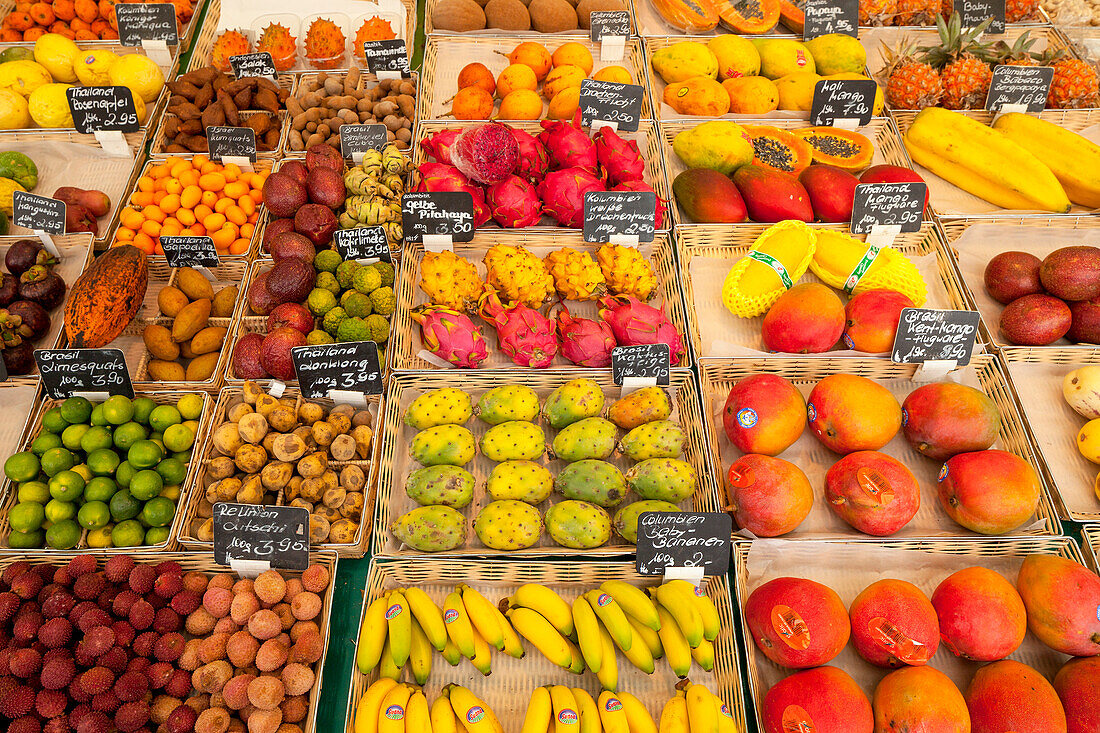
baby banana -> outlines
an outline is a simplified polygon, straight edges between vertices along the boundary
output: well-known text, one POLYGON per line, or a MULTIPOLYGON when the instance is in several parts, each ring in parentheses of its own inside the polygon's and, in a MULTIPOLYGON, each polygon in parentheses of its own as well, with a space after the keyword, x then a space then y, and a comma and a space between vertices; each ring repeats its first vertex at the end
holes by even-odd
POLYGON ((542 615, 564 636, 570 636, 573 632, 573 619, 569 604, 564 601, 557 593, 543 585, 534 583, 527 583, 518 587, 512 596, 508 599, 511 606, 522 606, 537 611, 542 615))

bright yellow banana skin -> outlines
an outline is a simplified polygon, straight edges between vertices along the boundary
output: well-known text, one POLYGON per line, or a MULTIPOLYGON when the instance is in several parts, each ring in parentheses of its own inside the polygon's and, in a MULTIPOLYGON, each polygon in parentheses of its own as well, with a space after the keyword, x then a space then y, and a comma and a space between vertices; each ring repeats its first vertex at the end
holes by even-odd
POLYGON ((398 684, 391 689, 382 700, 378 710, 378 723, 377 727, 378 733, 403 733, 405 728, 406 707, 412 692, 412 688, 404 684, 398 684))
POLYGON ((388 627, 387 643, 389 644, 393 663, 397 668, 401 668, 408 659, 410 653, 412 632, 411 628, 412 616, 404 596, 400 590, 394 590, 387 596, 388 604, 386 611, 386 616, 388 627))
POLYGON ((528 704, 520 733, 546 733, 551 726, 552 714, 552 704, 549 689, 543 686, 535 689, 532 694, 528 704))
POLYGON ((394 680, 383 677, 371 685, 361 697, 356 709, 354 724, 354 733, 377 733, 379 707, 383 699, 398 683, 394 680))
POLYGON ((570 636, 573 632, 573 620, 569 604, 555 592, 544 585, 533 583, 527 583, 518 587, 513 595, 508 599, 511 606, 522 606, 538 611, 564 636, 570 636))
POLYGON ((433 733, 459 733, 458 724, 455 718, 454 713, 448 698, 441 695, 434 700, 430 709, 430 720, 433 733))
POLYGON ((686 696, 682 690, 678 690, 674 696, 668 700, 662 711, 659 724, 659 733, 690 733, 686 696))
POLYGON ((688 721, 691 733, 718 733, 718 709, 715 705, 714 698, 711 692, 702 685, 694 684, 687 689, 686 698, 688 721))
POLYGON ((577 711, 580 717, 580 724, 579 733, 602 733, 602 728, 599 713, 595 702, 586 690, 578 688, 571 688, 578 709, 577 711))
POLYGON ((1062 185, 1071 201, 1089 208, 1100 208, 1100 147, 1081 135, 1031 115, 1019 113, 1007 113, 998 117, 992 126, 1035 156, 1050 168, 1062 185))
POLYGON ((643 704, 634 696, 625 692, 621 692, 616 695, 622 704, 628 720, 630 733, 658 733, 658 727, 643 704))
POLYGON ((616 694, 606 690, 601 693, 596 702, 603 733, 630 733, 630 729, 627 716, 622 702, 616 694))
POLYGON ((384 647, 388 628, 388 624, 385 617, 387 602, 384 596, 371 603, 364 615, 361 626, 356 656, 356 661, 359 671, 364 674, 370 673, 380 661, 384 647))

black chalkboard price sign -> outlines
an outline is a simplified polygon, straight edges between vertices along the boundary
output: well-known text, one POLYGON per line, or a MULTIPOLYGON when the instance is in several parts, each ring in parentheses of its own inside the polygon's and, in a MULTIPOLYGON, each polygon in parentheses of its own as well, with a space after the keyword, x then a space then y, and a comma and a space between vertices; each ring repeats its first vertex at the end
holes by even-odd
POLYGON ((449 236, 456 242, 472 242, 474 232, 473 219, 473 200, 471 194, 464 192, 410 192, 402 195, 402 222, 405 241, 421 241, 424 236, 449 236))
POLYGON ((892 350, 892 361, 899 363, 917 363, 936 360, 954 360, 959 367, 969 364, 973 352, 980 316, 977 311, 943 310, 920 308, 906 308, 902 311, 892 350))
POLYGON ((628 38, 631 34, 631 25, 628 11, 592 11, 590 15, 590 40, 594 43, 599 43, 605 38, 611 37, 628 38))
POLYGON ((102 87, 71 87, 65 92, 76 130, 83 134, 108 131, 135 132, 140 129, 133 93, 126 86, 106 86, 102 87))
POLYGON ((1045 66, 1012 66, 1003 64, 994 68, 985 108, 992 111, 1000 111, 1006 105, 1024 105, 1028 113, 1037 113, 1044 110, 1054 73, 1053 67, 1045 66))
POLYGON ((257 151, 255 131, 249 127, 207 126, 206 131, 209 148, 210 157, 219 160, 228 157, 244 157, 255 163, 257 156, 257 151))
POLYGON ((383 150, 388 142, 388 131, 384 124, 345 124, 340 126, 339 132, 341 147, 341 152, 344 158, 351 159, 357 153, 364 153, 369 150, 374 149, 383 150))
POLYGON ((1005 0, 954 0, 953 5, 955 13, 961 13, 961 24, 963 28, 975 28, 990 19, 990 23, 984 31, 993 34, 1001 34, 1005 33, 1006 5, 1005 0))
POLYGON ((258 52, 231 56, 229 60, 234 74, 237 78, 256 77, 263 77, 275 79, 278 73, 270 53, 266 52, 258 52))
POLYGON ((851 227, 852 232, 858 234, 870 233, 874 224, 887 225, 901 225, 901 232, 916 232, 920 230, 927 192, 927 184, 920 182, 897 182, 895 183, 881 183, 859 184, 855 189, 851 227))
POLYGON ((213 540, 215 561, 223 565, 230 565, 232 560, 246 560, 266 562, 273 568, 303 571, 309 566, 309 511, 302 507, 224 503, 218 502, 213 506, 213 540))
POLYGON ((581 84, 579 103, 583 126, 591 126, 595 121, 615 123, 618 131, 637 131, 640 122, 643 89, 639 85, 584 79, 581 84))
POLYGON ((134 393, 123 353, 119 348, 103 349, 41 349, 33 351, 46 395, 53 399, 65 399, 77 392, 105 392, 115 395, 124 395, 133 399, 134 393))
POLYGON ((586 192, 584 202, 584 212, 583 235, 586 242, 607 242, 615 235, 638 236, 640 242, 653 242, 655 226, 656 198, 654 192, 618 191, 586 192))
POLYGON ((872 117, 877 85, 873 80, 849 80, 827 79, 816 82, 811 108, 810 119, 813 126, 832 125, 837 119, 855 119, 860 126, 868 124, 872 117))
POLYGON ((300 346, 292 348, 291 356, 302 394, 308 399, 327 398, 330 390, 361 392, 367 394, 381 394, 383 390, 382 373, 379 364, 377 344, 371 341, 300 346))
POLYGON ((220 261, 216 248, 211 237, 207 236, 165 236, 158 238, 165 254, 166 259, 170 267, 216 267, 220 261))
POLYGON ((66 204, 60 200, 28 192, 16 190, 13 194, 13 224, 18 227, 55 234, 65 234, 66 204))
POLYGON ((386 262, 392 262, 390 247, 385 229, 381 226, 373 226, 342 230, 337 230, 334 235, 334 240, 336 248, 343 260, 377 259, 386 262))
POLYGON ((822 35, 838 33, 858 38, 858 0, 806 0, 804 7, 805 21, 803 34, 806 41, 822 35))
POLYGON ((163 41, 168 45, 178 45, 179 39, 174 5, 170 3, 118 3, 119 7, 115 8, 120 44, 126 46, 141 46, 143 41, 163 41))
POLYGON ((662 575, 667 568, 678 567, 702 568, 704 575, 724 575, 728 572, 731 550, 732 518, 724 512, 643 512, 637 521, 636 566, 639 575, 662 575))
POLYGON ((399 72, 402 77, 410 77, 411 73, 406 42, 402 39, 389 39, 385 40, 365 41, 363 47, 369 73, 377 75, 381 72, 399 72))
POLYGON ((654 344, 617 346, 612 349, 612 374, 614 383, 621 386, 627 378, 636 378, 655 379, 658 385, 668 385, 670 373, 670 350, 668 344, 654 344))

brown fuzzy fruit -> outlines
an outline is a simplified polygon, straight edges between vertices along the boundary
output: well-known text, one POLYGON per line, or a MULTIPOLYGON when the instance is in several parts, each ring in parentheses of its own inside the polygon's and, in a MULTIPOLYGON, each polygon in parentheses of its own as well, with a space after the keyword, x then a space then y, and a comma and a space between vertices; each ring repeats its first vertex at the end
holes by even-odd
POLYGON ((249 716, 248 723, 248 729, 249 733, 277 733, 282 720, 281 710, 276 708, 272 710, 256 710, 249 716))
POLYGON ((318 595, 309 591, 305 591, 295 596, 291 604, 292 613, 299 620, 312 620, 321 612, 322 602, 318 595))
POLYGON ((202 645, 199 651, 199 657, 204 663, 208 663, 226 658, 227 653, 226 648, 230 635, 214 633, 210 636, 202 640, 202 645))
POLYGON ((330 575, 328 570, 324 566, 313 564, 308 567, 302 574, 301 579, 302 584, 305 589, 315 593, 320 593, 327 589, 330 581, 330 575))
POLYGON ((233 598, 230 611, 230 616, 234 622, 243 625, 247 623, 252 615, 260 609, 260 604, 258 599, 253 593, 241 593, 233 598))
POLYGON ((308 697, 304 695, 296 695, 285 699, 280 708, 282 710, 284 723, 298 723, 305 719, 309 711, 308 702, 308 697))
POLYGON ((213 587, 207 589, 203 596, 202 605, 208 612, 216 618, 222 618, 228 616, 230 611, 230 607, 233 600, 233 591, 218 587, 213 587))
POLYGON ((227 706, 231 709, 235 710, 239 710, 250 704, 248 696, 248 688, 255 676, 250 674, 239 674, 230 680, 222 690, 222 694, 227 706))
POLYGON ((314 684, 315 678, 314 672, 308 666, 298 663, 292 663, 286 665, 282 672, 281 677, 286 694, 292 696, 303 695, 307 694, 314 684))
POLYGON ((231 635, 226 644, 225 651, 230 662, 237 668, 244 668, 253 664, 260 646, 259 642, 247 631, 240 631, 231 635))
POLYGON ((285 697, 284 687, 280 678, 268 675, 262 675, 251 681, 248 687, 248 696, 250 704, 261 710, 272 710, 278 707, 285 697))
POLYGON ((198 716, 194 726, 195 733, 224 733, 229 729, 230 717, 228 711, 222 708, 207 708, 201 712, 198 716))
POLYGON ((285 664, 287 660, 289 650, 287 646, 276 639, 271 639, 264 642, 261 646, 256 655, 255 663, 257 668, 263 672, 272 672, 277 670, 285 664))
POLYGON ((293 646, 289 657, 289 661, 310 664, 316 663, 320 658, 323 650, 323 640, 318 632, 311 631, 307 631, 300 636, 293 646))
POLYGON ((204 607, 200 607, 190 614, 187 618, 185 625, 187 632, 194 636, 204 636, 211 633, 218 619, 204 607))
POLYGON ((202 666, 192 673, 192 687, 201 692, 212 693, 219 692, 233 675, 233 669, 229 663, 223 660, 218 660, 202 666))

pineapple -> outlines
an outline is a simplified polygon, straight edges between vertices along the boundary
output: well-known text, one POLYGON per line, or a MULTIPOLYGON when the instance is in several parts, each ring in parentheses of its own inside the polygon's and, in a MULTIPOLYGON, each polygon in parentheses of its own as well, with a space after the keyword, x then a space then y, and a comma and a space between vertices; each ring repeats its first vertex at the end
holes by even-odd
POLYGON ((859 12, 859 26, 885 26, 890 24, 896 11, 896 0, 858 0, 859 12))
POLYGON ((900 26, 923 26, 933 24, 940 9, 940 0, 897 0, 896 14, 892 24, 900 26))
POLYGON ((1025 31, 1010 45, 1003 40, 996 42, 992 48, 992 55, 996 65, 1027 66, 1037 66, 1038 62, 1036 58, 1037 54, 1030 50, 1037 40, 1030 37, 1030 31, 1025 31))
POLYGON ((885 89, 886 104, 895 109, 921 109, 938 104, 941 93, 941 86, 939 74, 935 68, 916 57, 913 44, 904 40, 896 50, 883 45, 883 54, 886 65, 882 75, 886 78, 885 89))
POLYGON ((1053 62, 1054 74, 1047 102, 1048 107, 1067 109, 1094 108, 1100 106, 1100 80, 1095 67, 1091 62, 1066 56, 1053 62))
POLYGON ((1039 0, 1006 0, 1006 22, 1017 22, 1036 19, 1036 16, 1039 5, 1039 0))
POLYGON ((940 38, 940 45, 918 49, 925 53, 925 61, 940 71, 940 83, 942 88, 941 105, 954 110, 979 108, 984 104, 992 77, 992 71, 988 62, 990 47, 977 41, 993 19, 988 19, 974 28, 963 30, 961 26, 961 14, 956 14, 946 23, 942 17, 937 17, 936 23, 940 38))

